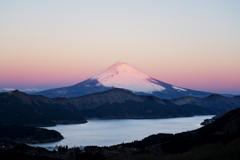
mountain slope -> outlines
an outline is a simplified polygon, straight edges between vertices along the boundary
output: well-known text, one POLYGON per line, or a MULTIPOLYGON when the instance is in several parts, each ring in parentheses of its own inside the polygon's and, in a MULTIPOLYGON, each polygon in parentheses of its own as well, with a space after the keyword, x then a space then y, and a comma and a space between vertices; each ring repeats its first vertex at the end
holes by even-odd
POLYGON ((163 86, 156 84, 154 79, 143 73, 137 69, 130 65, 125 63, 116 63, 102 72, 90 78, 92 79, 96 79, 99 83, 96 85, 102 85, 106 87, 122 88, 130 90, 134 92, 142 92, 151 94, 152 92, 157 91, 162 91, 166 89, 163 86))
POLYGON ((188 116, 201 115, 211 115, 219 113, 226 109, 230 109, 240 107, 240 97, 232 97, 232 98, 214 95, 204 98, 188 97, 170 100, 155 98, 157 97, 142 95, 137 95, 129 91, 121 89, 112 89, 107 91, 82 96, 73 98, 48 98, 43 96, 31 95, 17 91, 8 92, 4 93, 0 93, 0 124, 16 124, 20 123, 28 125, 38 125, 42 124, 53 125, 56 123, 78 123, 85 122, 80 117, 91 118, 115 119, 137 118, 164 118, 188 116), (185 103, 192 99, 196 99, 198 103, 185 103))
POLYGON ((216 114, 210 109, 195 105, 181 105, 181 107, 168 100, 161 99, 151 96, 137 95, 129 91, 121 89, 113 89, 106 91, 78 97, 74 98, 54 98, 57 102, 62 104, 75 106, 79 111, 81 115, 87 118, 105 118, 109 119, 124 118, 163 118, 178 117, 187 116, 211 114, 216 114))
POLYGON ((84 81, 79 83, 72 86, 60 88, 52 89, 40 92, 34 93, 35 95, 37 94, 42 95, 53 98, 56 97, 77 97, 83 95, 104 91, 115 88, 120 88, 131 91, 137 94, 142 95, 152 95, 159 98, 169 99, 174 98, 187 96, 191 96, 204 97, 210 95, 211 93, 192 90, 176 86, 163 82, 151 77, 132 66, 126 63, 116 63, 105 70, 94 76, 84 81))
POLYGON ((58 123, 84 123, 87 121, 76 113, 74 107, 67 105, 63 105, 54 101, 54 100, 41 96, 28 95, 28 94, 15 90, 15 91, 0 93, 0 124, 22 125, 31 126, 52 126, 58 123))
POLYGON ((4 93, 0 93, 0 124, 15 124, 34 125, 38 126, 45 125, 53 125, 56 123, 79 123, 86 122, 80 117, 91 118, 116 119, 137 118, 165 118, 189 116, 215 114, 215 112, 209 108, 205 108, 195 105, 183 105, 179 106, 168 100, 164 100, 151 96, 137 95, 129 91, 121 89, 112 89, 104 92, 92 94, 74 98, 48 98, 43 96, 31 95, 17 91, 8 92, 4 93))
POLYGON ((201 106, 205 108, 210 108, 216 112, 217 113, 219 113, 225 110, 233 109, 238 108, 240 107, 240 96, 231 97, 227 97, 214 94, 216 95, 211 95, 207 97, 203 98, 195 97, 185 97, 173 99, 171 99, 172 102, 178 105, 185 105, 187 104, 192 105, 196 105, 201 106))

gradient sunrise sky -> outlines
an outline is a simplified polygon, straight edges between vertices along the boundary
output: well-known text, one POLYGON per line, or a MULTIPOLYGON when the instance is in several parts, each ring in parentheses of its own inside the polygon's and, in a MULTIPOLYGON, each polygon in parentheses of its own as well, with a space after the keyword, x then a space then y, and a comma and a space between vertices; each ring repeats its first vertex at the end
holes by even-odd
POLYGON ((118 61, 129 63, 152 77, 177 86, 196 90, 220 93, 240 94, 240 1, 236 0, 124 0, 18 0, 0 0, 0 88, 11 88, 24 89, 28 88, 47 89, 72 85, 80 82, 98 73, 118 61))

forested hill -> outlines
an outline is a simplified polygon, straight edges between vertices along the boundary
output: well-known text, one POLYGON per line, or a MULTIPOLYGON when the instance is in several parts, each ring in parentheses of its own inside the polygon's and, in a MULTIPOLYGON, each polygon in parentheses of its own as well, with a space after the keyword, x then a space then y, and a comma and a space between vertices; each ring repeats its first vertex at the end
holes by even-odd
POLYGON ((31 95, 15 90, 16 91, 0 93, 0 124, 20 125, 31 126, 53 126, 59 123, 65 124, 66 123, 86 123, 85 119, 75 112, 74 107, 68 105, 57 103, 51 99, 47 98, 43 96, 35 96, 31 95))
POLYGON ((149 96, 137 95, 129 91, 118 89, 112 89, 104 92, 92 94, 74 98, 66 98, 62 97, 58 98, 49 98, 39 95, 31 95, 15 90, 15 91, 0 93, 0 124, 26 125, 31 126, 52 126, 58 124, 81 123, 85 123, 87 122, 85 118, 118 119, 147 118, 163 118, 184 117, 198 115, 210 115, 217 114, 227 109, 232 109, 240 107, 240 97, 227 97, 214 95, 203 98, 189 97, 178 99, 167 100, 149 96))
POLYGON ((64 138, 59 132, 42 128, 37 128, 24 126, 6 125, 0 125, 0 144, 4 145, 18 143, 45 143, 58 141, 63 139, 64 138))

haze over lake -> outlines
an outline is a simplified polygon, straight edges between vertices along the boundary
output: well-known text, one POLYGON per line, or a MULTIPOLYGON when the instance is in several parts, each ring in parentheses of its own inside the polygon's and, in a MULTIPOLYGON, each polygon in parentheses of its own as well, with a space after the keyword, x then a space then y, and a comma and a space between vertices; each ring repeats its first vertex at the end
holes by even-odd
POLYGON ((107 146, 134 141, 135 140, 140 140, 150 135, 160 133, 177 133, 192 130, 201 127, 200 123, 205 119, 213 118, 213 116, 209 115, 207 116, 203 116, 185 117, 179 118, 157 119, 142 119, 108 120, 88 120, 88 123, 84 124, 59 125, 52 127, 47 127, 47 129, 53 129, 60 132, 65 138, 61 141, 52 143, 40 144, 34 144, 33 146, 47 147, 59 145, 71 147, 86 146, 90 145, 107 146))

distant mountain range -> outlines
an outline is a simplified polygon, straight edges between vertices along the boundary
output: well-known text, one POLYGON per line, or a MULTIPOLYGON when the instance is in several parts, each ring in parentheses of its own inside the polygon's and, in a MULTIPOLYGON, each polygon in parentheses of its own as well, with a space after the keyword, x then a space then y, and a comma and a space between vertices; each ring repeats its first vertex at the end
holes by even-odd
POLYGON ((168 99, 189 96, 201 97, 205 97, 213 93, 192 90, 177 86, 166 83, 151 77, 132 66, 126 63, 116 63, 105 70, 94 76, 84 81, 74 85, 67 87, 58 88, 34 93, 36 95, 43 95, 47 97, 53 98, 60 97, 76 97, 88 94, 96 93, 97 92, 101 92, 115 88, 119 88, 127 90, 139 95, 151 95, 160 98, 168 99))
POLYGON ((240 97, 227 97, 216 95, 212 95, 205 98, 187 97, 176 99, 167 100, 165 99, 161 99, 151 96, 137 95, 129 91, 121 89, 111 89, 111 90, 73 98, 49 98, 39 95, 31 95, 15 90, 15 91, 0 93, 0 124, 21 124, 33 126, 47 126, 54 125, 57 123, 84 123, 87 121, 83 118, 121 119, 132 118, 162 118, 181 117, 185 116, 217 114, 227 109, 240 107, 240 97))
MULTIPOLYGON (((34 88, 30 89, 25 89, 19 90, 25 93, 31 94, 37 92, 41 91, 40 90, 34 88)), ((1 90, 0 88, 0 93, 3 92, 7 92, 17 90, 13 88, 2 88, 1 90)))

